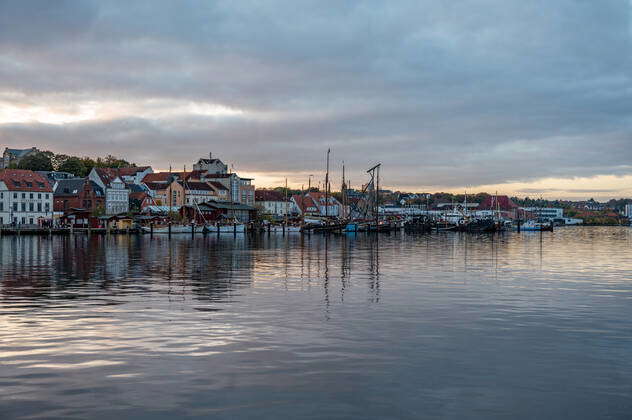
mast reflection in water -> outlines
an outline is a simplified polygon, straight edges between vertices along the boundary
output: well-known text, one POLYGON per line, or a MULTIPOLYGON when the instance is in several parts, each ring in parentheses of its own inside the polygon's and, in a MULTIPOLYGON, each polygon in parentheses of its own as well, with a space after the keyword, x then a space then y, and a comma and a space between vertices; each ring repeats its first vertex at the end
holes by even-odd
POLYGON ((549 233, 470 236, 464 234, 311 236, 300 235, 179 237, 96 236, 0 238, 0 388, 1 418, 280 418, 587 418, 626 418, 632 410, 632 339, 628 320, 632 316, 631 251, 632 234, 628 228, 568 228, 549 233))

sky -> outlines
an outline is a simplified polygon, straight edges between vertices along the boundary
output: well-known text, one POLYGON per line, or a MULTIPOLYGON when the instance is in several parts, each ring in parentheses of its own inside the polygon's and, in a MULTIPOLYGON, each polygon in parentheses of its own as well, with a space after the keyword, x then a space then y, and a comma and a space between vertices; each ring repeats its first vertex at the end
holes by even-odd
POLYGON ((353 188, 367 181, 365 170, 380 161, 383 186, 408 191, 483 191, 553 198, 597 199, 632 197, 632 5, 629 0, 583 0, 325 1, 222 1, 51 1, 0 0, 0 147, 37 147, 59 153, 98 156, 112 154, 158 169, 185 167, 211 152, 245 176, 254 176, 256 186, 281 185, 286 177, 295 188, 322 180, 327 149, 331 148, 333 189, 340 183, 342 160, 353 188))

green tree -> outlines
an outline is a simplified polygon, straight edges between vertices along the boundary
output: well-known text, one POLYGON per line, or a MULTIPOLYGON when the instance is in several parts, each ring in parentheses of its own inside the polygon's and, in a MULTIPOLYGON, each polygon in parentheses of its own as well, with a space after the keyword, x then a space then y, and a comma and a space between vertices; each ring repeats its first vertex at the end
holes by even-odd
POLYGON ((53 165, 53 161, 52 159, 54 155, 52 152, 40 152, 29 155, 22 159, 18 165, 18 169, 30 170, 35 171, 50 171, 54 170, 53 165))
POLYGON ((84 163, 82 159, 74 156, 66 156, 65 160, 62 161, 57 168, 58 171, 67 172, 71 173, 79 177, 85 177, 88 172, 84 163))

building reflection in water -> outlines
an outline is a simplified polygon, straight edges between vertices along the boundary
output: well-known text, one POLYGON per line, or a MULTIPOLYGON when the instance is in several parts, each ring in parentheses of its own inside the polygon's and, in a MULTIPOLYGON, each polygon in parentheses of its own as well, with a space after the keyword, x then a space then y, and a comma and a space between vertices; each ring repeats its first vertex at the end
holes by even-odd
POLYGON ((46 237, 5 237, 0 240, 0 255, 2 266, 0 274, 3 297, 38 297, 42 302, 66 299, 94 298, 102 295, 109 305, 115 303, 116 298, 136 293, 158 293, 173 301, 186 300, 230 302, 244 288, 272 286, 281 281, 285 290, 321 291, 325 314, 333 301, 344 303, 345 293, 353 286, 354 276, 358 283, 367 282, 370 302, 380 302, 380 241, 375 235, 289 235, 272 234, 256 236, 211 235, 192 238, 188 236, 114 236, 82 235, 46 237))

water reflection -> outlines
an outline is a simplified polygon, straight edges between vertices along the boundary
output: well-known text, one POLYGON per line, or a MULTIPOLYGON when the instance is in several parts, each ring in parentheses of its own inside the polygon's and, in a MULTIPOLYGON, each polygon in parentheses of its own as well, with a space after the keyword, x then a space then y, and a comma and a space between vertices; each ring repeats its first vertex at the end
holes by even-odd
POLYGON ((466 235, 449 233, 426 235, 289 235, 182 237, 89 236, 59 237, 0 237, 0 365, 2 369, 0 408, 3 418, 175 418, 424 418, 625 418, 632 410, 629 396, 632 391, 632 337, 627 320, 631 314, 632 233, 626 228, 571 228, 543 234, 466 235))

